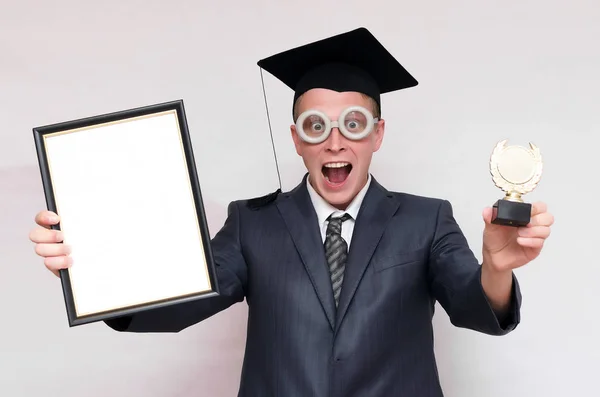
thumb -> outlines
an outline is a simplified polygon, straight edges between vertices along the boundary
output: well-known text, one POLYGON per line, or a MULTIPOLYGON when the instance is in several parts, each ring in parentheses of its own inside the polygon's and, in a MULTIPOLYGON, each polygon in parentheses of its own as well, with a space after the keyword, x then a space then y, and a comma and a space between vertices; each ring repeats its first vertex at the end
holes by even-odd
POLYGON ((493 209, 490 207, 485 207, 482 213, 482 217, 484 222, 486 226, 492 226, 491 222, 493 213, 493 209))
POLYGON ((484 233, 488 235, 492 233, 502 233, 506 231, 504 227, 500 225, 493 224, 491 223, 493 214, 493 208, 489 207, 485 207, 482 213, 482 217, 485 225, 484 229, 484 233))
POLYGON ((495 232, 501 230, 502 230, 502 226, 493 224, 491 223, 493 214, 493 210, 491 207, 487 207, 483 209, 482 216, 485 226, 485 231, 488 233, 495 232))

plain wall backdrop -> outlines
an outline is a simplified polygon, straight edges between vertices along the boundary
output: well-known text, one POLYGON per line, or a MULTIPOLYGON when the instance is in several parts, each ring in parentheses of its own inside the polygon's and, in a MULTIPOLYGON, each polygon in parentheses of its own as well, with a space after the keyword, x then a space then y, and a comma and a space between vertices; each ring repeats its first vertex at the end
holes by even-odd
MULTIPOLYGON (((525 198, 529 201, 544 200, 557 219, 541 258, 516 272, 523 288, 522 323, 514 333, 500 339, 453 327, 440 308, 435 317, 437 354, 441 378, 447 397, 556 396, 597 396, 600 352, 598 310, 600 269, 598 258, 598 159, 600 124, 600 46, 600 6, 593 0, 453 1, 278 1, 106 0, 102 2, 2 0, 0 10, 0 291, 0 396, 141 397, 235 396, 237 390, 245 340, 246 304, 240 304, 178 334, 127 334, 114 332, 101 323, 69 329, 59 280, 46 270, 28 238, 35 214, 45 206, 31 127, 177 99, 184 99, 211 235, 221 227, 229 201, 273 192, 278 186, 257 60, 270 54, 366 25, 419 81, 420 86, 383 96, 383 116, 388 124, 382 149, 375 155, 372 172, 388 189, 449 199, 476 255, 480 258, 483 208, 503 196, 493 185, 488 167, 490 152, 498 141, 507 137, 510 144, 527 145, 530 140, 540 147, 545 164, 540 187, 525 198)), ((289 132, 292 92, 265 72, 264 79, 284 190, 294 187, 305 172, 301 159, 295 154, 289 132)), ((156 219, 156 241, 147 241, 147 249, 161 239, 161 209, 147 215, 156 219)), ((111 215, 99 208, 88 216, 92 222, 110 222, 111 215)))

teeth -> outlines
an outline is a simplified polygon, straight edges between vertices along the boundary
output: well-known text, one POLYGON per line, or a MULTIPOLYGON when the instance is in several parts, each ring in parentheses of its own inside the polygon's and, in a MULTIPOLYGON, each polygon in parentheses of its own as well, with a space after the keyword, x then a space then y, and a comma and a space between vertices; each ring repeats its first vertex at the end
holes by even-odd
POLYGON ((339 162, 337 163, 329 163, 324 165, 325 167, 330 168, 341 168, 346 166, 350 164, 346 162, 339 162))

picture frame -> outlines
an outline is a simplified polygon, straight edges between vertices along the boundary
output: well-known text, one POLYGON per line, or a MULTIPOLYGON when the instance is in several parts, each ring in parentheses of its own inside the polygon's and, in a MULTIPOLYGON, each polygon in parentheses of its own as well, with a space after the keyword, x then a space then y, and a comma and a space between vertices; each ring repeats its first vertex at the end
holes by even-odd
POLYGON ((60 223, 52 228, 63 231, 64 243, 71 247, 72 266, 59 272, 70 327, 134 314, 138 312, 215 296, 219 293, 207 222, 183 100, 176 100, 32 128, 47 208, 60 216, 60 223))

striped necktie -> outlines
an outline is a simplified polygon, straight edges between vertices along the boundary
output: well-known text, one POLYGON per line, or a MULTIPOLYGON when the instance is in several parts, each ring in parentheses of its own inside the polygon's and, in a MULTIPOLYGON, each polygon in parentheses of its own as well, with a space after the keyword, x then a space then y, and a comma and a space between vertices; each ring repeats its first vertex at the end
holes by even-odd
POLYGON ((329 268, 335 302, 338 307, 340 293, 344 276, 344 273, 348 251, 348 246, 346 242, 342 237, 341 232, 342 223, 352 217, 345 213, 343 216, 334 218, 330 216, 328 219, 329 221, 326 233, 325 246, 325 252, 327 263, 329 268))

